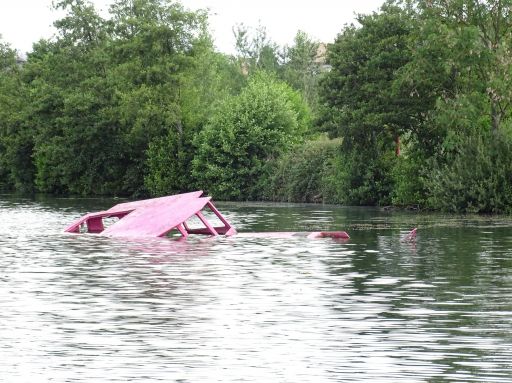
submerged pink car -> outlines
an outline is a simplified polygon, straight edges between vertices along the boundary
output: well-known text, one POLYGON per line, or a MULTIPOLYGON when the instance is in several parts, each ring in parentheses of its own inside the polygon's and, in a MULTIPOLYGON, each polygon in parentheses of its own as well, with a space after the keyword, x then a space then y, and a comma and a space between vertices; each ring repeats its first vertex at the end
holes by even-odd
POLYGON ((235 229, 222 215, 213 204, 210 197, 204 197, 202 191, 196 191, 188 193, 119 204, 107 210, 94 213, 88 213, 74 222, 66 228, 64 232, 75 233, 91 233, 114 237, 165 237, 175 233, 184 239, 193 234, 215 236, 221 235, 230 236, 236 235, 246 237, 273 237, 284 238, 295 237, 348 239, 349 235, 344 231, 312 232, 280 232, 258 233, 238 233, 235 229), (207 216, 213 214, 215 220, 219 222, 217 226, 213 226, 202 212, 207 212, 207 216), (107 227, 103 219, 116 218, 119 219, 107 227), (193 227, 190 221, 195 221, 200 223, 202 227, 193 227))

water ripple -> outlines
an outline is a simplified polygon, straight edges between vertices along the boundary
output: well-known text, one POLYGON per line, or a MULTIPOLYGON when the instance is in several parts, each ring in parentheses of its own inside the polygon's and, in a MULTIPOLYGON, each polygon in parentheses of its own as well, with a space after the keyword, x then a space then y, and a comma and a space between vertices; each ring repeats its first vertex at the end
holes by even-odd
MULTIPOLYGON (((485 382, 511 382, 512 338, 512 291, 510 238, 505 221, 484 222, 484 234, 475 220, 438 228, 432 216, 389 215, 373 210, 327 207, 257 204, 224 204, 223 211, 241 230, 297 230, 317 224, 324 230, 359 226, 347 244, 328 240, 239 238, 185 241, 160 240, 130 241, 93 236, 62 234, 62 227, 82 212, 91 201, 70 199, 38 201, 0 198, 0 381, 121 382, 177 381, 182 382, 428 382, 432 381, 485 382), (415 243, 400 243, 401 235, 417 221, 427 223, 415 243)), ((106 206, 113 201, 95 201, 106 206)))

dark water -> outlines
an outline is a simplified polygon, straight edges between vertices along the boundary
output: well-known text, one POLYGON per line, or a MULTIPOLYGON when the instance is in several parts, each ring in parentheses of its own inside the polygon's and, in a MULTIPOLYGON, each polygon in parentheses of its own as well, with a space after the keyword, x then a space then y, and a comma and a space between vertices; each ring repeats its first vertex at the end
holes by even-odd
POLYGON ((464 217, 320 206, 245 204, 217 204, 239 231, 345 229, 353 237, 346 243, 331 240, 236 238, 179 243, 171 240, 127 241, 88 235, 63 234, 61 229, 84 212, 104 209, 119 201, 107 200, 50 199, 30 200, 0 195, 0 381, 11 382, 473 382, 512 382, 512 218, 464 217), (401 243, 400 238, 415 225, 419 228, 416 243, 401 243))

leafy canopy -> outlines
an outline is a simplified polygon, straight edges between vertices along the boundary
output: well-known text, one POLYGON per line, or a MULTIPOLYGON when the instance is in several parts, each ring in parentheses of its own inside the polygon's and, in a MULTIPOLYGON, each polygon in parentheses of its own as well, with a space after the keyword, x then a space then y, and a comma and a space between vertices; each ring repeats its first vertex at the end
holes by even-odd
POLYGON ((288 150, 296 143, 301 141, 310 121, 309 111, 299 95, 284 83, 265 73, 260 72, 250 79, 248 84, 238 96, 228 98, 222 103, 195 140, 197 150, 193 160, 193 175, 201 186, 218 198, 240 200, 257 198, 261 193, 261 183, 268 162, 288 150))

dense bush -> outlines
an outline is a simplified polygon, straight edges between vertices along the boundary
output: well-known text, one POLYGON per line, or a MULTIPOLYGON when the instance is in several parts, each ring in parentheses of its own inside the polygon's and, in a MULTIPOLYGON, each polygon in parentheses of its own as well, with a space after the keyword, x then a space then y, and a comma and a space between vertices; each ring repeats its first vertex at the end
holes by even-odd
POLYGON ((295 147, 288 153, 283 155, 273 162, 268 172, 267 182, 264 195, 266 199, 280 201, 339 203, 349 205, 384 205, 390 203, 389 196, 393 188, 393 179, 390 174, 396 160, 393 154, 376 160, 369 160, 366 153, 348 152, 343 150, 342 139, 328 139, 324 138, 310 141, 295 147))
POLYGON ((169 134, 168 136, 156 140, 150 143, 147 153, 147 159, 146 163, 148 170, 148 174, 145 178, 145 186, 152 195, 162 195, 175 194, 188 189, 187 182, 190 184, 189 174, 190 168, 190 154, 185 148, 185 139, 175 134, 169 134))
POLYGON ((33 133, 25 119, 31 114, 27 112, 27 102, 28 92, 20 78, 21 70, 16 61, 16 52, 0 41, 0 190, 8 190, 31 191, 33 187, 34 167, 32 163, 33 133))
POLYGON ((436 159, 433 164, 432 169, 426 181, 430 194, 428 198, 429 208, 451 212, 484 213, 512 213, 512 141, 508 136, 492 134, 467 137, 462 137, 457 146, 457 151, 446 159, 436 159))
POLYGON ((333 175, 337 157, 340 151, 341 143, 339 139, 330 140, 326 138, 314 139, 297 146, 274 161, 270 167, 268 178, 265 183, 264 198, 269 200, 291 202, 337 202, 336 186, 333 186, 333 175))
POLYGON ((199 186, 219 199, 242 200, 257 199, 261 198, 264 179, 270 162, 284 153, 301 140, 308 127, 310 118, 308 110, 298 94, 287 85, 264 73, 260 72, 250 79, 248 84, 238 96, 227 98, 220 106, 197 137, 195 143, 197 149, 193 161, 193 175, 199 186))
POLYGON ((194 181, 191 176, 192 161, 194 154, 193 140, 195 135, 202 130, 205 123, 224 99, 238 93, 242 87, 246 84, 246 80, 233 64, 223 55, 207 49, 200 50, 196 48, 193 61, 184 71, 181 81, 183 85, 180 90, 179 104, 181 116, 180 126, 170 131, 166 136, 157 138, 150 143, 147 152, 146 166, 147 170, 143 183, 151 195, 165 195, 194 189, 194 181))
POLYGON ((338 174, 339 182, 339 202, 348 205, 389 205, 391 202, 390 198, 393 187, 393 179, 391 175, 391 169, 393 168, 396 158, 393 152, 388 152, 378 156, 371 157, 370 152, 360 152, 353 151, 342 153, 341 158, 342 162, 338 166, 336 170, 338 174))
POLYGON ((396 158, 394 165, 391 171, 391 176, 393 180, 393 189, 391 195, 391 201, 394 206, 408 207, 414 206, 417 208, 421 208, 425 207, 426 191, 425 178, 430 169, 427 164, 422 152, 415 150, 410 151, 404 151, 400 157, 396 158))

